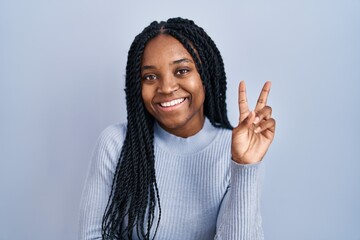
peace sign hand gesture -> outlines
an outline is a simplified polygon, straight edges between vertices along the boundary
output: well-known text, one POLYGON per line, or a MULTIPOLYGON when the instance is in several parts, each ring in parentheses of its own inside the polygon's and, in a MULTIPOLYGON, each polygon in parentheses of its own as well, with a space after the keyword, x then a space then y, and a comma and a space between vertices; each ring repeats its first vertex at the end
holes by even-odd
POLYGON ((231 147, 232 159, 238 163, 243 164, 252 164, 261 161, 268 149, 274 137, 275 131, 275 120, 271 116, 272 111, 271 107, 266 105, 267 100, 271 85, 269 81, 264 84, 254 111, 250 112, 248 107, 245 82, 241 81, 239 85, 239 93, 238 98, 240 117, 238 126, 233 129, 232 134, 232 143, 231 147))

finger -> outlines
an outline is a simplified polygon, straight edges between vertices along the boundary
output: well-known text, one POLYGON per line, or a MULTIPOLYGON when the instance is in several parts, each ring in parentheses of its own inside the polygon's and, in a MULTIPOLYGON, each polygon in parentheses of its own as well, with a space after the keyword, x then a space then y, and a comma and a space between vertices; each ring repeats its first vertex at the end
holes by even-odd
POLYGON ((244 81, 241 81, 239 85, 238 93, 238 97, 239 113, 240 114, 239 121, 241 122, 248 116, 250 112, 248 106, 247 98, 246 93, 246 86, 244 81))
POLYGON ((256 113, 256 118, 254 120, 254 124, 257 124, 263 120, 263 119, 266 120, 271 118, 272 110, 273 109, 269 106, 266 106, 264 107, 257 112, 256 113))
POLYGON ((250 111, 252 112, 249 112, 248 116, 240 123, 239 122, 238 128, 239 126, 239 130, 244 130, 244 129, 248 130, 250 127, 253 131, 254 127, 254 126, 253 122, 255 118, 256 115, 254 111, 250 111))
POLYGON ((274 126, 265 130, 261 133, 263 136, 271 141, 273 140, 275 133, 275 124, 274 126))
POLYGON ((264 85, 260 94, 255 108, 255 112, 257 112, 265 106, 266 106, 267 100, 271 86, 271 82, 269 81, 267 81, 264 85))
POLYGON ((273 139, 272 138, 274 134, 276 122, 275 121, 273 118, 271 118, 267 120, 264 120, 261 122, 259 124, 255 129, 254 131, 255 133, 259 133, 263 134, 266 138, 271 139, 273 139))

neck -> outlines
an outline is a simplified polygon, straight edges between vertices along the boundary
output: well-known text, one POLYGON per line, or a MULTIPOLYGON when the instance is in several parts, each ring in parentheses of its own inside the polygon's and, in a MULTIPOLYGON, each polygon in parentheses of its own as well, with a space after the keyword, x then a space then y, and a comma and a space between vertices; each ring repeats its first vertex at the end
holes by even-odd
POLYGON ((205 119, 204 115, 203 114, 199 117, 191 120, 193 121, 189 122, 188 122, 182 126, 174 128, 170 128, 165 126, 159 122, 158 122, 161 127, 168 132, 174 135, 179 137, 186 138, 190 137, 198 133, 203 127, 205 119))

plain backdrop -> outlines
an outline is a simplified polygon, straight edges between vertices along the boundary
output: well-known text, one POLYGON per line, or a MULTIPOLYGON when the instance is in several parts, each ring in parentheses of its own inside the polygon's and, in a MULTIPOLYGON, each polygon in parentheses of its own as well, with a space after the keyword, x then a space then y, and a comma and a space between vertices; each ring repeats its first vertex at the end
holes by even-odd
POLYGON ((250 105, 253 109, 264 81, 269 80, 273 82, 268 104, 273 107, 273 115, 277 122, 276 138, 264 160, 266 168, 262 194, 262 210, 264 231, 267 240, 360 240, 360 234, 360 63, 360 0, 230 1, 189 0, 175 1, 67 0, 0 0, 0 240, 24 239, 45 240, 76 239, 80 196, 96 139, 104 128, 110 124, 127 121, 124 97, 124 80, 127 52, 134 37, 153 20, 162 20, 179 16, 192 19, 206 30, 216 43, 223 56, 228 79, 228 113, 234 126, 238 118, 237 87, 240 80, 246 80, 250 105))

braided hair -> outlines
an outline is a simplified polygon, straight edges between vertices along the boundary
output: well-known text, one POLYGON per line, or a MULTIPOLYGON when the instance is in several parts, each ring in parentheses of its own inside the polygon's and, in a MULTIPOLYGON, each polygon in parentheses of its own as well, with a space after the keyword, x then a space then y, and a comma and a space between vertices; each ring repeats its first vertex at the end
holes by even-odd
POLYGON ((156 180, 154 146, 154 119, 147 111, 143 103, 141 93, 141 60, 146 45, 149 40, 160 34, 167 34, 179 40, 193 58, 205 89, 204 113, 213 126, 229 129, 233 129, 227 117, 226 98, 226 78, 223 61, 219 51, 213 41, 203 29, 190 20, 179 18, 172 18, 164 22, 153 22, 136 36, 129 50, 126 71, 126 82, 127 132, 113 179, 112 188, 102 222, 102 239, 131 239, 135 229, 139 238, 144 239, 155 238, 161 216, 161 209, 159 193, 156 180), (157 217, 156 226, 153 236, 150 236, 150 231, 157 217), (155 209, 156 205, 159 211, 156 217, 155 209))

